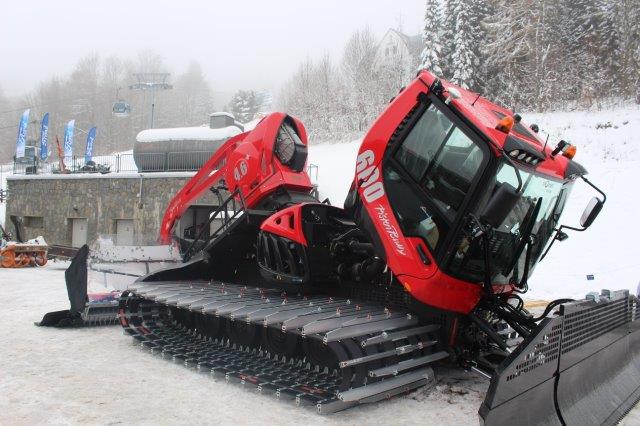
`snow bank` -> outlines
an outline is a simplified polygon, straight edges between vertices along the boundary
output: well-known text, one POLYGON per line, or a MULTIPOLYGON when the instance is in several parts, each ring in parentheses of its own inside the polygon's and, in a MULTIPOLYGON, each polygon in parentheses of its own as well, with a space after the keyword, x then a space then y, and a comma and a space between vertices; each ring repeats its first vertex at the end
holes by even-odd
POLYGON ((241 133, 241 131, 237 126, 232 126, 216 129, 212 129, 206 126, 188 127, 175 128, 153 129, 146 129, 137 134, 136 141, 142 143, 174 141, 191 140, 198 141, 215 141, 227 139, 241 133))
MULTIPOLYGON (((583 297, 586 292, 597 291, 603 288, 613 289, 626 288, 636 293, 640 277, 640 263, 639 254, 640 229, 636 224, 640 203, 636 185, 640 163, 640 109, 636 107, 606 111, 568 112, 524 115, 528 122, 537 122, 543 130, 551 134, 549 143, 553 145, 561 138, 574 143, 578 149, 575 159, 589 170, 588 178, 607 194, 607 200, 602 212, 590 229, 583 233, 569 231, 570 239, 555 244, 548 258, 540 264, 530 282, 530 297, 545 299, 564 296, 583 297), (586 275, 593 275, 595 280, 588 280, 586 275)), ((589 199, 597 194, 583 182, 577 182, 562 218, 562 224, 577 224, 580 216, 589 199)))
POLYGON ((329 198, 331 204, 342 207, 354 176, 357 153, 361 143, 360 139, 345 143, 328 143, 309 146, 309 163, 314 164, 318 166, 318 176, 317 181, 321 201, 325 198, 329 198))

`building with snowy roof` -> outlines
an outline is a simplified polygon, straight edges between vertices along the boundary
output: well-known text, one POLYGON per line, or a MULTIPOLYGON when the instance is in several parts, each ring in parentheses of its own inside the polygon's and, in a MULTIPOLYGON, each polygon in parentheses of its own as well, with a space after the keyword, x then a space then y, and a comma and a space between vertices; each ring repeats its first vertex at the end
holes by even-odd
POLYGON ((389 29, 380 41, 376 49, 373 63, 376 70, 387 68, 402 73, 399 77, 406 81, 414 77, 420 61, 420 56, 423 47, 421 35, 410 36, 394 29, 389 29))

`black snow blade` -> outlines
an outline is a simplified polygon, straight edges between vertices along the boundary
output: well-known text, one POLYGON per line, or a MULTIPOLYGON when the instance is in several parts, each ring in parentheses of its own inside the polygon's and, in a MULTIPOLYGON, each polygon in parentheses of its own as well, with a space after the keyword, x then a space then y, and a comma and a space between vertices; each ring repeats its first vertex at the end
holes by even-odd
POLYGON ((87 245, 83 245, 76 253, 65 273, 65 279, 70 305, 70 309, 46 313, 40 322, 36 322, 35 325, 40 326, 63 328, 71 328, 87 326, 106 325, 114 325, 118 323, 117 318, 117 303, 107 301, 101 302, 90 302, 87 293, 87 261, 89 254, 89 249, 87 245))
POLYGON ((587 300, 569 303, 561 306, 557 315, 545 318, 538 327, 503 363, 493 375, 488 392, 479 412, 485 425, 518 424, 522 425, 545 424, 576 425, 614 425, 640 400, 640 307, 637 299, 626 291, 610 292, 605 290, 600 294, 589 295, 587 300))

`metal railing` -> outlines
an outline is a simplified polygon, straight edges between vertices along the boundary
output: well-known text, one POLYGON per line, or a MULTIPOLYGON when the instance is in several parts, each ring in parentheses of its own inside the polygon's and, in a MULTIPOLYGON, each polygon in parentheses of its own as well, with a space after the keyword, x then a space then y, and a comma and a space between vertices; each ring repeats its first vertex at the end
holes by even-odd
POLYGON ((66 171, 61 171, 58 161, 46 162, 41 161, 37 158, 21 158, 14 161, 13 166, 13 174, 20 174, 24 175, 33 174, 88 173, 121 173, 198 171, 214 153, 210 151, 196 151, 192 152, 137 153, 127 153, 92 157, 92 164, 86 164, 84 157, 66 157, 64 160, 66 171))
POLYGON ((196 252, 211 246, 213 241, 228 230, 231 224, 239 219, 246 209, 244 197, 240 189, 237 189, 227 197, 211 214, 207 222, 198 232, 183 254, 183 261, 188 261, 196 252), (215 229, 211 229, 214 221, 217 222, 215 229))

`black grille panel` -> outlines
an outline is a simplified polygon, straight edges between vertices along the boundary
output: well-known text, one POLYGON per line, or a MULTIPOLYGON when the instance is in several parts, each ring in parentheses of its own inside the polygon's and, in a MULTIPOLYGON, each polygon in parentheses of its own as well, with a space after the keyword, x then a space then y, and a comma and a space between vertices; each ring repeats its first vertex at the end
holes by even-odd
POLYGON ((566 314, 564 317, 564 334, 563 339, 562 354, 567 353, 633 320, 632 309, 634 303, 631 299, 626 298, 600 304, 592 308, 566 314))
POLYGON ((540 336, 540 341, 533 346, 533 349, 526 354, 521 362, 515 365, 515 372, 507 375, 506 380, 508 382, 521 376, 537 368, 550 362, 557 362, 559 355, 560 345, 560 341, 562 334, 562 324, 557 324, 551 327, 551 333, 540 336))

